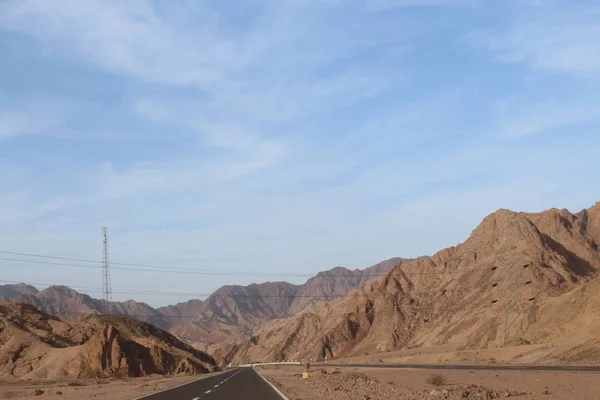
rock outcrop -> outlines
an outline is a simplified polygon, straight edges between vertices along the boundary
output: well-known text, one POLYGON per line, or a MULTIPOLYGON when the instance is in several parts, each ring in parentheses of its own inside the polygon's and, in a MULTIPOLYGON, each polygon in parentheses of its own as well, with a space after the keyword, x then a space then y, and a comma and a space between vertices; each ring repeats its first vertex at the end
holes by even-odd
POLYGON ((13 302, 0 304, 0 377, 15 377, 25 379, 43 379, 144 376, 154 374, 204 373, 217 370, 216 362, 212 357, 183 343, 172 335, 152 325, 125 317, 107 316, 92 316, 82 320, 65 320, 46 314, 27 304, 13 302))
POLYGON ((595 234, 600 228, 597 206, 577 214, 555 209, 536 214, 500 210, 485 218, 464 243, 441 251, 432 257, 398 265, 383 278, 369 282, 342 299, 328 303, 320 303, 290 318, 273 321, 260 327, 230 355, 235 361, 262 361, 291 359, 314 360, 398 349, 455 343, 466 349, 497 347, 504 344, 547 343, 573 339, 573 333, 578 332, 577 338, 582 344, 594 340, 600 327, 600 322, 586 304, 595 304, 600 293, 597 289, 600 266, 599 246, 595 234), (507 298, 509 325, 504 338, 504 312, 507 298))

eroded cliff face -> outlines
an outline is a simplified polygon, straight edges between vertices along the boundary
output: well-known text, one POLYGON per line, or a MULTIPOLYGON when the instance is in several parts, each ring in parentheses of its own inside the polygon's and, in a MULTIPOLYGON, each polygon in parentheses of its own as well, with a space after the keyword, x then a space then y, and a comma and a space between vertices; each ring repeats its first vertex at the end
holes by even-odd
POLYGON ((290 359, 317 360, 325 356, 334 357, 386 351, 402 348, 454 343, 470 349, 500 346, 503 340, 504 300, 509 292, 509 319, 511 323, 507 335, 508 344, 539 343, 565 340, 576 331, 583 344, 593 340, 600 322, 574 299, 595 299, 599 296, 597 275, 600 268, 600 257, 595 234, 600 228, 597 206, 578 214, 555 209, 536 214, 520 213, 500 210, 485 218, 465 243, 440 251, 432 257, 398 265, 385 277, 368 283, 341 300, 315 306, 311 312, 303 312, 290 318, 271 322, 253 332, 252 339, 239 347, 233 356, 236 361, 260 361, 290 359), (559 328, 564 322, 555 311, 562 308, 569 317, 569 329, 559 328))
POLYGON ((333 301, 358 288, 365 282, 384 276, 393 266, 412 261, 400 258, 393 258, 363 270, 349 270, 340 266, 327 271, 320 272, 302 285, 295 285, 285 282, 269 282, 244 286, 224 286, 219 289, 194 310, 196 317, 174 326, 170 331, 195 347, 208 350, 215 354, 228 354, 235 343, 245 339, 259 326, 272 320, 296 314, 320 301, 333 301))
POLYGON ((122 317, 104 316, 95 316, 82 321, 63 320, 41 312, 32 306, 20 303, 0 303, 0 376, 30 379, 41 379, 142 376, 153 374, 203 373, 217 370, 215 359, 185 344, 167 332, 148 324, 122 317))

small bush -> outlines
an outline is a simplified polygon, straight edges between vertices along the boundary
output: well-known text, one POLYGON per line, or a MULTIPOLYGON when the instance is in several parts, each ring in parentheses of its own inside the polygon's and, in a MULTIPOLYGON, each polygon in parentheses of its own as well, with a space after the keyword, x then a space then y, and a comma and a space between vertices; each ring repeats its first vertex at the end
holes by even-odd
POLYGON ((62 391, 58 391, 54 394, 58 395, 62 395, 64 393, 62 391))
POLYGON ((353 380, 361 380, 365 382, 370 382, 371 380, 371 378, 367 375, 363 373, 357 371, 353 371, 348 373, 348 377, 353 380))
POLYGON ((441 386, 446 385, 447 381, 445 377, 443 375, 439 374, 431 374, 427 379, 427 383, 428 383, 435 386, 441 386))
POLYGON ((36 396, 39 396, 43 394, 44 394, 44 390, 38 389, 37 388, 34 392, 35 397, 36 396))

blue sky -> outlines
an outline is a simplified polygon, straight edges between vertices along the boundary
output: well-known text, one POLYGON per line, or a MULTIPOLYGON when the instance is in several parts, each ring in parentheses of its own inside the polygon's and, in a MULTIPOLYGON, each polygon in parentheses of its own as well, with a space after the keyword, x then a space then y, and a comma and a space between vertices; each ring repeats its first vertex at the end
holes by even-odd
MULTIPOLYGON (((113 270, 113 289, 208 293, 222 284, 284 279, 286 274, 309 274, 338 265, 359 269, 393 256, 426 255, 464 240, 484 216, 500 208, 528 211, 557 207, 578 211, 599 201, 600 132, 600 4, 591 0, 285 0, 211 1, 7 0, 0 2, 0 202, 0 250, 101 259, 101 225, 109 225, 113 261, 226 271, 269 272, 271 277, 166 274, 113 270)), ((1 260, 2 279, 100 288, 100 270, 1 260)), ((157 305, 181 301, 186 297, 141 295, 135 298, 157 305)), ((116 293, 116 300, 133 296, 116 293)))

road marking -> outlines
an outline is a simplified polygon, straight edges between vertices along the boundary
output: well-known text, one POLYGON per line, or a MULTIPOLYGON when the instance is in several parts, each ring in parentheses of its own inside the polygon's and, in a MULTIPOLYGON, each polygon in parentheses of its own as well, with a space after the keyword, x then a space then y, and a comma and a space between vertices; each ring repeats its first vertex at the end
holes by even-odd
POLYGON ((260 373, 257 369, 253 368, 251 369, 260 376, 280 397, 284 400, 288 400, 290 399, 286 396, 275 386, 260 373))
MULTIPOLYGON (((196 383, 202 380, 211 377, 209 376, 204 376, 204 377, 188 382, 169 388, 159 391, 140 396, 140 397, 135 398, 134 400, 141 400, 154 396, 159 393, 167 392, 175 389, 196 383)), ((221 371, 216 373, 213 373, 212 377, 213 375, 214 376, 226 373, 225 371, 221 371)), ((191 400, 195 400, 197 399, 193 399, 191 400)), ((209 375, 211 374, 206 374, 209 375)))
POLYGON ((228 377, 218 384, 214 386, 213 390, 207 390, 206 392, 205 392, 199 397, 194 398, 191 400, 200 400, 200 397, 203 397, 208 394, 209 394, 215 389, 219 387, 219 386, 223 384, 227 381, 232 378, 243 370, 239 369, 237 372, 232 375, 228 376, 228 377))

